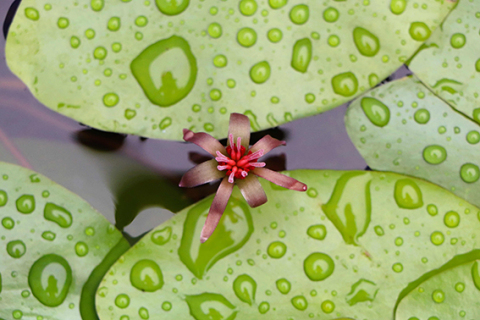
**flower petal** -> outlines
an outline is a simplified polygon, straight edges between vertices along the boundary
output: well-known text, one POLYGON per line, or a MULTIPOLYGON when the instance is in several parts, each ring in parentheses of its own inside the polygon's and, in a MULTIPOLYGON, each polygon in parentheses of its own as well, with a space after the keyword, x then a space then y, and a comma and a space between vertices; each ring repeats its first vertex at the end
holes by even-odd
MULTIPOLYGON (((229 129, 228 133, 233 135, 234 141, 236 143, 239 136, 241 139, 241 145, 248 149, 249 145, 250 137, 250 122, 248 117, 242 114, 236 113, 232 113, 230 116, 229 129)), ((230 145, 230 140, 227 144, 230 145)))
POLYGON ((237 179, 237 185, 240 189, 243 196, 249 205, 253 208, 261 205, 267 202, 267 197, 258 179, 255 175, 250 174, 244 179, 237 179))
POLYGON ((213 156, 216 156, 216 151, 220 151, 222 154, 226 154, 226 150, 224 146, 217 140, 209 134, 203 132, 195 133, 187 129, 183 129, 183 135, 184 133, 183 139, 188 142, 191 142, 199 146, 209 153, 213 156))
POLYGON ((260 150, 263 150, 263 155, 264 155, 269 152, 273 149, 282 145, 286 145, 286 141, 281 141, 270 136, 271 135, 267 135, 262 138, 250 148, 250 151, 252 151, 252 153, 256 152, 260 150))
POLYGON ((225 176, 225 172, 222 172, 217 169, 218 162, 214 159, 211 159, 200 164, 194 167, 185 173, 182 178, 179 184, 179 187, 193 187, 213 181, 221 178, 225 176))
POLYGON ((264 168, 256 168, 250 172, 252 172, 258 176, 285 188, 298 191, 307 191, 307 185, 297 180, 277 172, 264 168))
POLYGON ((202 244, 211 236, 219 222, 224 212, 233 189, 234 184, 228 182, 228 177, 225 177, 222 181, 219 187, 211 205, 209 211, 205 224, 202 230, 200 240, 202 244))

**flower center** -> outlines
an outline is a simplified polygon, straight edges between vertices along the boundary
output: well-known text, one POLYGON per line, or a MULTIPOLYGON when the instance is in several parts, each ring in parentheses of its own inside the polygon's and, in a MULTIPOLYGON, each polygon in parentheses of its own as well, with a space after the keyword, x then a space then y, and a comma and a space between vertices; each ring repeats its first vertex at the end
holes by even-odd
POLYGON ((219 164, 216 168, 221 171, 226 170, 226 174, 229 176, 228 181, 233 184, 234 178, 243 179, 248 176, 248 172, 256 167, 265 167, 265 162, 258 162, 258 159, 263 156, 263 150, 260 150, 253 153, 245 148, 241 144, 241 137, 238 137, 236 144, 234 141, 233 135, 229 134, 230 145, 226 148, 228 156, 224 155, 218 151, 216 152, 217 156, 215 159, 219 164))

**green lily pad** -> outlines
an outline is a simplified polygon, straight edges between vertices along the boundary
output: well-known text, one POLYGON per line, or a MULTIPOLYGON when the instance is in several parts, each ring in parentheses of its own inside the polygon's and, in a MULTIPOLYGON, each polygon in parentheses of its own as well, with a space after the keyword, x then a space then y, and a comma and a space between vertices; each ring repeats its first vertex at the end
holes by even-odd
MULTIPOLYGON (((217 229, 206 243, 200 244, 199 237, 212 197, 186 209, 145 236, 116 263, 101 283, 96 300, 100 319, 146 319, 154 317, 170 319, 261 319, 305 319, 317 317, 324 319, 392 319, 396 308, 400 311, 414 292, 410 290, 412 281, 442 274, 442 266, 455 264, 457 255, 468 255, 467 263, 477 259, 479 245, 476 240, 480 234, 479 210, 446 190, 423 180, 391 173, 352 171, 332 171, 301 170, 288 173, 293 177, 310 185, 306 194, 280 190, 269 182, 261 181, 270 201, 264 205, 253 209, 248 207, 237 190, 235 190, 217 229), (434 207, 438 215, 428 214, 434 207), (153 286, 156 290, 144 290, 153 286), (163 241, 157 241, 160 234, 163 241)), ((434 310, 417 308, 419 318, 428 319, 434 310)), ((455 317, 458 306, 445 300, 455 317)))
POLYGON ((480 56, 478 48, 478 36, 480 28, 480 2, 472 0, 461 0, 442 25, 424 45, 421 51, 415 55, 409 65, 410 69, 434 92, 456 109, 470 118, 480 123, 480 56))
POLYGON ((41 175, 24 168, 5 163, 0 163, 0 217, 1 221, 0 232, 2 251, 0 266, 0 318, 11 319, 98 319, 94 305, 95 293, 101 280, 110 267, 129 246, 118 230, 80 198, 41 175))
POLYGON ((420 4, 407 4, 407 0, 391 0, 390 5, 382 0, 367 0, 360 2, 341 2, 329 0, 318 3, 305 4, 300 1, 268 1, 243 0, 234 4, 219 0, 196 4, 189 1, 141 1, 95 0, 88 4, 68 3, 61 0, 23 0, 11 27, 6 47, 7 62, 12 71, 23 80, 37 98, 48 107, 85 124, 102 130, 135 134, 147 137, 182 140, 182 128, 208 132, 217 137, 226 137, 229 113, 238 112, 249 116, 253 130, 257 131, 334 108, 373 86, 393 72, 410 57, 439 25, 454 5, 449 1, 427 0, 420 4))
POLYGON ((480 315, 480 284, 478 275, 479 269, 479 260, 473 262, 471 261, 480 258, 480 252, 476 250, 468 254, 458 256, 450 263, 442 267, 440 272, 436 272, 425 276, 411 284, 409 288, 405 291, 405 297, 400 301, 396 310, 396 317, 399 319, 419 319, 425 310, 431 310, 431 319, 438 319, 447 318, 447 315, 453 318, 477 319, 480 315))
POLYGON ((478 144, 480 140, 480 128, 478 124, 458 113, 415 78, 404 78, 375 89, 354 101, 347 111, 346 120, 347 131, 354 144, 369 166, 375 170, 392 171, 426 179, 443 187, 474 204, 480 207, 480 200, 478 196, 480 192, 480 167, 478 144))

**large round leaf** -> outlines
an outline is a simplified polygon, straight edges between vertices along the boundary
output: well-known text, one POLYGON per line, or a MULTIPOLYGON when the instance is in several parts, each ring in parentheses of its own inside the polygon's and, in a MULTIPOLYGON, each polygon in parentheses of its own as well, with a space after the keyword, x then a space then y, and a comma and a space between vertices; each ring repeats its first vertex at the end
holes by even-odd
POLYGON ((434 92, 456 109, 472 119, 480 123, 480 58, 478 42, 480 23, 480 2, 472 0, 461 0, 442 25, 425 44, 421 51, 415 56, 409 65, 412 71, 434 92))
POLYGON ((423 178, 440 185, 479 207, 480 201, 478 195, 480 191, 480 151, 477 146, 480 141, 480 129, 478 124, 458 113, 414 78, 405 78, 377 88, 352 103, 347 112, 346 121, 347 132, 355 145, 370 167, 376 170, 392 171, 423 178))
MULTIPOLYGON (((146 319, 150 318, 173 319, 305 319, 312 317, 327 319, 345 318, 352 319, 394 319, 394 310, 410 292, 410 283, 425 276, 440 273, 447 263, 456 264, 456 255, 469 254, 469 262, 478 259, 478 244, 476 240, 480 235, 478 209, 442 188, 421 180, 391 173, 355 171, 326 171, 302 170, 290 172, 291 176, 309 184, 309 190, 302 194, 287 191, 267 182, 262 182, 270 201, 258 208, 249 209, 238 191, 234 193, 217 229, 207 242, 200 244, 199 237, 212 197, 185 210, 147 235, 119 260, 101 283, 97 296, 97 309, 101 319, 146 319)), ((415 316, 425 320, 433 315, 430 309, 420 309, 415 316)), ((461 306, 445 301, 451 311, 447 316, 456 316, 461 306)), ((396 319, 408 320, 403 316, 396 319)))
POLYGON ((9 66, 27 85, 35 96, 49 108, 98 129, 165 139, 182 139, 182 128, 209 132, 217 137, 226 137, 229 113, 240 112, 249 116, 253 130, 260 130, 302 117, 325 111, 341 104, 376 84, 390 74, 409 58, 439 25, 454 4, 448 1, 427 0, 420 5, 401 0, 327 1, 304 4, 299 0, 283 1, 265 1, 245 0, 228 3, 220 0, 191 4, 189 0, 169 1, 165 0, 145 1, 94 0, 82 4, 60 0, 23 0, 9 32, 6 51, 9 66))
POLYGON ((108 269, 129 246, 118 230, 84 201, 45 177, 20 167, 5 163, 0 163, 0 231, 1 243, 0 278, 0 318, 11 319, 47 319, 92 320, 97 319, 94 303, 95 292, 100 281, 108 269))

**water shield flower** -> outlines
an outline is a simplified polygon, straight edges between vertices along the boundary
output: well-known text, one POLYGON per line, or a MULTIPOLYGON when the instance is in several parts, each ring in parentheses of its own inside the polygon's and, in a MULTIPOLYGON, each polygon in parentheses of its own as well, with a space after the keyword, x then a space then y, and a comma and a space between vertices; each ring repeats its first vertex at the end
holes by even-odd
POLYGON ((292 190, 307 191, 307 186, 295 179, 265 168, 265 163, 257 161, 273 149, 286 144, 285 141, 281 141, 266 135, 252 146, 249 145, 250 137, 250 120, 244 115, 232 112, 230 119, 227 147, 223 146, 220 142, 207 133, 195 133, 187 129, 183 130, 185 141, 194 143, 212 155, 214 159, 206 161, 188 171, 182 178, 179 184, 180 187, 193 187, 223 178, 212 203, 204 226, 201 233, 201 243, 205 242, 213 233, 225 209, 235 184, 238 186, 244 198, 251 207, 256 207, 264 204, 267 200, 265 193, 257 177, 261 177, 278 185, 292 190))

